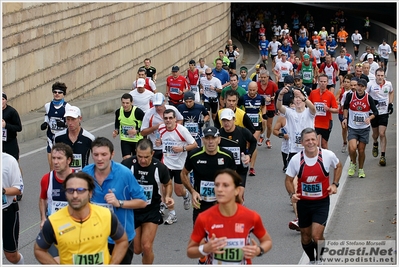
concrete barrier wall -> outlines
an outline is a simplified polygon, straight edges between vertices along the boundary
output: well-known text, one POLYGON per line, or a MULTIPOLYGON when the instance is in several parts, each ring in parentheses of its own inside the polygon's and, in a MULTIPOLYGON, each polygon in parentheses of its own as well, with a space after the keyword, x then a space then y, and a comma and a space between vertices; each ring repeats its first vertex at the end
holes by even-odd
POLYGON ((117 3, 113 2, 99 3, 69 2, 71 3, 3 3, 3 91, 8 94, 9 104, 17 109, 21 115, 42 108, 44 104, 52 99, 51 86, 56 81, 65 82, 68 88, 66 100, 71 102, 82 97, 96 95, 114 90, 130 88, 139 67, 143 65, 143 60, 148 57, 152 59, 152 65, 158 69, 158 83, 164 82, 174 64, 180 66, 182 71, 187 69, 189 60, 204 57, 209 66, 230 35, 230 3, 183 3, 117 3))

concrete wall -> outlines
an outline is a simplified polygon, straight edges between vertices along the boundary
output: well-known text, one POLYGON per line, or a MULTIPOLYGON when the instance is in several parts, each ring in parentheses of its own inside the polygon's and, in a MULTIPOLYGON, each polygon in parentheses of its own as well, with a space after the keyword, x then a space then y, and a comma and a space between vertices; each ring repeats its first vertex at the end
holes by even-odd
POLYGON ((158 83, 162 83, 169 74, 172 65, 179 65, 182 71, 187 69, 189 60, 204 57, 209 66, 230 35, 230 3, 122 3, 107 2, 101 3, 67 2, 65 3, 3 3, 3 90, 8 96, 8 103, 17 109, 21 115, 42 108, 44 104, 52 99, 51 86, 56 81, 65 82, 68 88, 66 100, 71 102, 75 99, 92 95, 96 95, 114 90, 130 88, 139 67, 143 65, 144 58, 150 58, 158 73, 158 83))

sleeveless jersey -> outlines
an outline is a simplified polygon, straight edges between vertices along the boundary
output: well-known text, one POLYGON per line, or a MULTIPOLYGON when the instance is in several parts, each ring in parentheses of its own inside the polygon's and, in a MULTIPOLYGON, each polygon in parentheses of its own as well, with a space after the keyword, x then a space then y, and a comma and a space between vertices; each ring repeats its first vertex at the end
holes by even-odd
POLYGON ((191 89, 192 86, 196 86, 197 87, 199 79, 199 70, 197 69, 195 69, 193 73, 191 70, 188 70, 187 73, 187 81, 191 89))
POLYGON ((235 51, 230 52, 229 50, 227 53, 227 57, 229 58, 230 62, 230 63, 234 63, 235 61, 235 52, 234 54, 235 51))
POLYGON ((136 106, 133 106, 132 109, 130 116, 127 119, 125 116, 123 107, 120 108, 120 116, 119 114, 120 127, 119 131, 121 140, 131 142, 137 142, 142 139, 143 139, 143 136, 138 132, 133 136, 129 136, 128 131, 134 128, 138 131, 140 131, 142 121, 137 120, 135 117, 136 106))
POLYGON ((55 175, 55 171, 51 171, 49 174, 49 182, 47 190, 47 215, 49 216, 62 208, 67 206, 68 204, 64 190, 62 184, 57 181, 55 175))
POLYGON ((353 129, 364 129, 369 127, 371 126, 365 123, 365 119, 369 117, 369 114, 371 110, 370 105, 368 101, 368 95, 366 92, 362 98, 357 98, 355 91, 353 94, 352 92, 351 100, 349 106, 348 122, 348 126, 352 128, 353 129))
POLYGON ((47 134, 50 138, 51 137, 57 132, 65 129, 65 127, 58 127, 57 125, 57 121, 61 121, 65 123, 67 121, 64 117, 67 102, 63 102, 63 103, 60 108, 57 109, 52 102, 50 102, 49 109, 47 116, 48 116, 48 123, 47 134))
POLYGON ((329 186, 329 173, 324 168, 322 155, 322 151, 319 147, 317 162, 312 166, 308 166, 305 162, 304 155, 304 151, 300 151, 300 168, 298 174, 298 182, 297 193, 301 193, 301 200, 318 200, 323 199, 329 196, 327 189, 329 186))
POLYGON ((308 63, 310 64, 307 66, 302 62, 301 71, 303 82, 303 83, 310 84, 308 83, 313 83, 314 73, 314 71, 312 63, 308 63))
POLYGON ((331 85, 336 84, 336 71, 337 67, 334 66, 334 64, 336 65, 337 64, 333 62, 329 67, 328 64, 322 62, 321 69, 328 77, 328 85, 331 85))
POLYGON ((95 265, 110 264, 110 255, 108 251, 108 237, 111 233, 111 213, 108 209, 94 205, 90 204, 90 218, 82 223, 69 219, 66 222, 66 218, 70 218, 70 215, 66 206, 48 218, 51 223, 57 243, 56 247, 58 248, 60 257, 60 264, 77 265, 95 265))

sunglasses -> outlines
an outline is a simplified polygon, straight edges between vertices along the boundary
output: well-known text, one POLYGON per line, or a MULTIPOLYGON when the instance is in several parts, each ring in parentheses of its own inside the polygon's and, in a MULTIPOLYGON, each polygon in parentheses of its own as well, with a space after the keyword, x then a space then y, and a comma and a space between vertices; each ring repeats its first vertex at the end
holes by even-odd
POLYGON ((59 90, 53 90, 53 92, 52 90, 53 94, 64 94, 64 92, 59 90))
POLYGON ((77 194, 83 194, 87 191, 89 190, 85 188, 67 188, 66 187, 65 192, 72 195, 72 193, 73 195, 76 190, 77 194))
POLYGON ((214 73, 210 72, 212 73, 204 73, 207 75, 212 75, 214 73))

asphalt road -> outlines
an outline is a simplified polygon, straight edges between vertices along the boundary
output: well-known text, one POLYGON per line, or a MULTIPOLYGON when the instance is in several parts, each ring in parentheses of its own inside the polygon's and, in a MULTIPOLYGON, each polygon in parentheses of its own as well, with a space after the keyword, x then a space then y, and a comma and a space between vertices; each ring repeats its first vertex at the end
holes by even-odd
MULTIPOLYGON (((388 163, 384 168, 378 166, 378 159, 372 158, 370 144, 366 150, 366 179, 360 179, 356 178, 346 179, 347 168, 344 169, 340 188, 340 197, 336 205, 332 204, 332 208, 336 207, 334 214, 330 218, 326 232, 326 237, 332 239, 396 239, 396 132, 396 113, 390 117, 387 133, 388 139, 387 155, 388 163)), ((258 148, 258 158, 255 168, 257 173, 256 177, 248 177, 245 198, 245 205, 261 214, 263 221, 273 240, 273 249, 264 256, 254 260, 254 264, 285 264, 291 265, 308 262, 306 258, 301 259, 303 255, 300 240, 300 233, 288 229, 288 222, 295 218, 284 185, 285 176, 282 171, 282 163, 280 151, 281 140, 273 136, 271 140, 273 147, 269 150, 264 145, 258 148)), ((20 163, 22 167, 25 186, 24 198, 20 203, 21 226, 20 231, 20 250, 25 259, 25 264, 38 264, 33 254, 33 245, 39 229, 39 212, 38 207, 40 187, 40 179, 48 170, 44 137, 20 143, 21 155, 20 163)), ((192 228, 192 210, 184 211, 181 198, 175 198, 178 221, 172 225, 160 225, 157 234, 154 244, 155 257, 154 264, 197 264, 196 260, 189 259, 186 255, 186 249, 192 228)), ((83 121, 83 127, 97 136, 103 136, 112 140, 116 150, 114 160, 120 162, 121 158, 119 139, 112 139, 114 114, 105 114, 94 119, 83 121)), ((335 152, 342 163, 347 166, 347 153, 341 153, 341 130, 337 116, 334 114, 334 124, 329 145, 330 149, 335 152)), ((393 84, 397 84, 396 75, 396 68, 391 61, 389 67, 388 78, 393 84)), ((135 256, 133 264, 141 264, 141 256, 135 256)), ((251 46, 247 44, 243 44, 245 51, 250 52, 251 46)), ((3 263, 8 264, 3 255, 3 263)), ((247 60, 242 64, 250 64, 247 60)), ((337 195, 332 198, 337 200, 337 195)))

